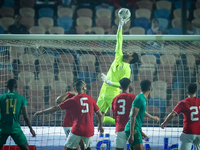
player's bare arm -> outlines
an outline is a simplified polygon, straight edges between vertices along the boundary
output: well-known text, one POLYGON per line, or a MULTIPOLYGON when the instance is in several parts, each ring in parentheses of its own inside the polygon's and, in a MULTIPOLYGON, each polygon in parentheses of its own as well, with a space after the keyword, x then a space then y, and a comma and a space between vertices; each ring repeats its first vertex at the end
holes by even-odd
POLYGON ((102 133, 104 132, 103 123, 102 124, 103 120, 103 117, 101 111, 100 110, 95 114, 97 115, 98 123, 98 132, 99 130, 101 134, 102 133))
MULTIPOLYGON (((59 104, 63 102, 67 99, 69 95, 66 93, 64 94, 63 94, 57 97, 56 100, 56 104, 59 104)), ((71 91, 70 94, 72 95, 76 95, 76 92, 75 91, 71 91)))
POLYGON ((24 106, 20 109, 22 110, 22 114, 27 125, 28 126, 33 137, 37 136, 36 135, 35 131, 33 130, 29 119, 28 116, 27 112, 27 108, 28 107, 24 106))
POLYGON ((142 130, 141 132, 142 138, 143 140, 147 140, 148 138, 148 137, 142 130))
POLYGON ((164 122, 161 124, 161 127, 163 130, 166 125, 167 123, 168 122, 174 117, 177 115, 175 112, 171 112, 166 118, 164 122))
POLYGON ((135 107, 133 107, 131 112, 130 125, 130 135, 128 140, 130 145, 134 142, 134 130, 136 119, 137 114, 138 116, 139 109, 135 107))
POLYGON ((42 114, 47 113, 53 113, 62 109, 59 108, 59 106, 54 106, 49 108, 48 108, 44 110, 38 111, 34 114, 34 118, 35 117, 42 114))
POLYGON ((160 117, 150 115, 149 113, 145 111, 145 117, 147 117, 156 121, 158 122, 156 123, 158 123, 160 119, 158 118, 160 117))

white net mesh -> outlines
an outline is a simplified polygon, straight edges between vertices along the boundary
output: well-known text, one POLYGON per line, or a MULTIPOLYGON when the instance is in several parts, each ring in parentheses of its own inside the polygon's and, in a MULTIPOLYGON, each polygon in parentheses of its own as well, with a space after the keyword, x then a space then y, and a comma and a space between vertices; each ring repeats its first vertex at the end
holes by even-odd
MULTIPOLYGON (((64 146, 64 144, 58 141, 65 140, 64 131, 57 128, 47 128, 56 126, 61 128, 65 112, 61 111, 56 113, 33 118, 32 115, 38 110, 54 106, 56 97, 68 91, 73 90, 72 84, 75 79, 80 78, 87 83, 87 93, 97 100, 102 83, 100 77, 100 73, 106 73, 114 59, 114 53, 116 41, 115 38, 105 40, 108 36, 101 40, 87 40, 87 36, 83 36, 82 40, 49 40, 0 40, 1 47, 0 50, 0 94, 8 92, 4 85, 9 78, 15 78, 18 82, 18 93, 22 95, 27 99, 28 105, 28 112, 32 121, 32 125, 36 127, 40 140, 29 137, 29 143, 35 144, 39 148, 44 149, 49 146, 64 146), (52 139, 53 143, 50 144, 47 140, 52 139)), ((150 114, 159 116, 162 121, 172 110, 177 103, 186 97, 186 88, 188 83, 200 80, 200 48, 199 41, 186 40, 180 41, 176 40, 170 41, 170 36, 167 40, 152 41, 146 40, 142 41, 132 40, 124 40, 123 45, 123 52, 136 52, 140 57, 139 62, 131 66, 132 71, 131 76, 132 85, 131 93, 136 94, 140 93, 139 82, 145 79, 149 79, 152 83, 153 90, 149 97, 147 110, 150 114)), ((148 127, 147 134, 150 138, 150 146, 160 150, 159 146, 163 147, 163 140, 158 139, 167 135, 173 142, 174 134, 172 137, 174 127, 178 127, 182 128, 183 117, 181 115, 175 118, 168 124, 169 132, 163 130, 160 136, 159 124, 146 118, 144 120, 143 126, 148 127), (156 131, 157 139, 153 140, 156 131), (170 132, 172 134, 166 134, 170 132)), ((114 128, 108 128, 107 132, 114 135, 114 128)), ((175 137, 177 142, 180 131, 176 130, 177 133, 175 137)), ((25 127, 25 122, 21 118, 20 124, 25 127)), ((98 143, 98 139, 94 139, 94 144, 98 143)), ((197 96, 200 97, 200 86, 198 92, 197 96)), ((111 115, 109 110, 106 115, 111 115)), ((56 37, 51 36, 52 39, 56 37)), ((111 138, 112 142, 115 140, 111 138)), ((137 36, 133 37, 134 40, 137 36)))

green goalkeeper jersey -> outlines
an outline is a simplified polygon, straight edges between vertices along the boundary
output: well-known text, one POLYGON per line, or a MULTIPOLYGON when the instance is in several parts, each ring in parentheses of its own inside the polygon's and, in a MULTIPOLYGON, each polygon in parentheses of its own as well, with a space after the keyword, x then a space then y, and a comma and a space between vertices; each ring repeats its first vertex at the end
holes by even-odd
POLYGON ((23 106, 27 106, 27 102, 25 98, 19 94, 14 92, 10 92, 5 94, 4 94, 0 96, 0 101, 1 115, 1 119, 0 123, 2 128, 2 132, 5 133, 10 134, 19 132, 21 129, 19 121, 20 119, 21 113, 21 109, 23 106))

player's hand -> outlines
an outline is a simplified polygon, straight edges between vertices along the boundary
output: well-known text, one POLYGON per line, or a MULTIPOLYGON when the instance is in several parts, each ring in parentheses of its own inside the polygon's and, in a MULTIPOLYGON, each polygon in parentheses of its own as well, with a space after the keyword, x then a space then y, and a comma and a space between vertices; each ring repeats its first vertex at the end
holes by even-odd
POLYGON ((39 111, 35 113, 33 117, 35 117, 42 114, 42 111, 39 111))
POLYGON ((120 25, 121 27, 125 25, 130 19, 130 18, 126 19, 120 19, 119 23, 119 27, 120 25))
POLYGON ((101 73, 101 77, 102 81, 109 85, 112 85, 114 83, 110 81, 109 81, 104 73, 101 73))
POLYGON ((161 127, 163 130, 166 125, 166 124, 165 120, 162 124, 161 122, 161 127))
POLYGON ((101 135, 104 131, 104 128, 102 126, 98 126, 98 133, 99 131, 101 135))
POLYGON ((32 129, 30 129, 30 131, 32 135, 32 137, 35 137, 36 135, 35 131, 32 129))
POLYGON ((134 141, 134 134, 131 134, 128 139, 129 145, 131 145, 134 141))
POLYGON ((155 116, 152 118, 157 121, 158 124, 160 120, 159 117, 155 116))
POLYGON ((75 96, 76 94, 76 92, 74 91, 70 91, 70 94, 75 96))
POLYGON ((143 132, 142 133, 141 131, 142 139, 146 141, 148 138, 148 136, 143 132))

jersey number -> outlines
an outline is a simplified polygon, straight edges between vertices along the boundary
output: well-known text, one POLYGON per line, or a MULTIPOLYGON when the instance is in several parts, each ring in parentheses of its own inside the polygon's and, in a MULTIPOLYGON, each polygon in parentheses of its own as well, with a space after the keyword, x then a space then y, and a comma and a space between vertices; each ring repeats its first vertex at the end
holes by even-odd
POLYGON ((16 109, 17 99, 14 99, 14 106, 13 103, 13 99, 6 99, 6 114, 9 114, 9 109, 13 107, 14 108, 13 113, 14 114, 16 114, 16 109))
POLYGON ((124 115, 125 113, 125 109, 126 101, 124 99, 120 99, 119 98, 118 103, 122 103, 120 106, 119 104, 119 108, 123 109, 121 111, 117 111, 117 114, 120 115, 124 115))
MULTIPOLYGON (((191 112, 191 120, 194 121, 198 121, 199 119, 200 118, 195 118, 194 115, 197 115, 199 113, 198 108, 197 106, 192 106, 191 105, 190 110, 196 110, 193 112, 191 112)), ((200 110, 200 105, 199 108, 200 110)))
POLYGON ((84 104, 84 100, 88 100, 88 98, 86 97, 84 97, 80 99, 81 106, 85 106, 87 108, 83 110, 84 109, 81 110, 83 114, 84 113, 88 113, 89 111, 89 104, 85 102, 84 104))

